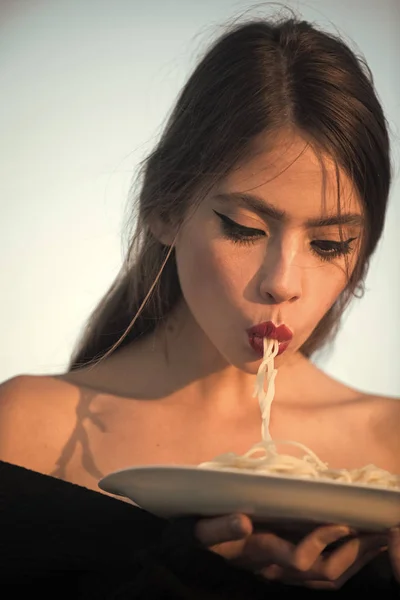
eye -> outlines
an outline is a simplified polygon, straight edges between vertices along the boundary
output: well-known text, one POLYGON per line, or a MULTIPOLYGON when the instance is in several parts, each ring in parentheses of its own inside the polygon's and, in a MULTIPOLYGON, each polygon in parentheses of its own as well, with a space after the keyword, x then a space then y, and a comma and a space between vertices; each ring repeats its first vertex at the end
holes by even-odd
POLYGON ((312 252, 318 256, 321 260, 328 261, 333 260, 336 258, 350 254, 353 250, 352 246, 352 242, 358 238, 353 237, 346 240, 341 241, 319 240, 315 240, 311 242, 311 248, 312 252))
POLYGON ((224 215, 214 210, 214 212, 220 221, 222 232, 225 237, 235 243, 242 244, 249 244, 253 243, 266 235, 265 231, 258 229, 246 227, 241 225, 224 215))

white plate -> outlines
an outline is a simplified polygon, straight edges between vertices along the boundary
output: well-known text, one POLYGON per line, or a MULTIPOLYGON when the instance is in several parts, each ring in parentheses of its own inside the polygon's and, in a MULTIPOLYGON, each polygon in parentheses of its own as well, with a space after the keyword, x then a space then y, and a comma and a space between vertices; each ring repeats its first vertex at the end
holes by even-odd
POLYGON ((98 486, 104 491, 128 498, 145 510, 161 517, 198 516, 213 516, 239 512, 247 514, 257 523, 265 523, 273 521, 317 523, 340 523, 364 531, 378 531, 400 524, 400 491, 389 490, 324 481, 310 480, 233 471, 219 471, 199 469, 193 467, 152 466, 129 468, 112 473, 101 480, 98 486))

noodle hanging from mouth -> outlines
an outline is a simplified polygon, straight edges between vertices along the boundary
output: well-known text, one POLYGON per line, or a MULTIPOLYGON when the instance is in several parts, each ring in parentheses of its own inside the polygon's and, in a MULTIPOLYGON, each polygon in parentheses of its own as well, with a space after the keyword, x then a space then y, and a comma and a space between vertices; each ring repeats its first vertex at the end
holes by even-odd
POLYGON ((238 455, 232 452, 223 454, 208 462, 201 463, 197 468, 217 470, 232 470, 252 472, 257 474, 287 476, 305 479, 321 480, 359 485, 364 485, 387 489, 400 490, 400 475, 393 474, 372 464, 360 468, 350 469, 332 469, 325 463, 320 460, 317 455, 304 445, 293 441, 272 441, 269 428, 271 413, 271 408, 275 392, 275 379, 278 372, 273 363, 279 348, 277 340, 264 339, 264 356, 257 373, 254 395, 258 397, 262 420, 262 440, 251 447, 249 451, 242 455, 238 455), (296 448, 304 453, 302 459, 288 454, 280 454, 277 450, 278 445, 296 448))

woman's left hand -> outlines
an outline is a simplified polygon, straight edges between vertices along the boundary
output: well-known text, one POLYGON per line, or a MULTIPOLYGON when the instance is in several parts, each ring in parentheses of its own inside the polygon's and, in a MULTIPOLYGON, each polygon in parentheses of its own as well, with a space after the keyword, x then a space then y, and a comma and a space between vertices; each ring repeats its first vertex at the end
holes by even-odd
POLYGON ((389 531, 389 548, 388 548, 392 566, 395 579, 400 585, 400 526, 398 526, 389 531))

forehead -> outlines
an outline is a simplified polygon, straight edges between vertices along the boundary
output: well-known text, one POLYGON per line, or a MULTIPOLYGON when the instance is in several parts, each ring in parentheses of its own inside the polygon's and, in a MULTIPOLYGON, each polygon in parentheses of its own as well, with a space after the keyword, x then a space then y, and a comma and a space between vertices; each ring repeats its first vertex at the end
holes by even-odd
POLYGON ((253 193, 271 203, 279 210, 284 211, 293 220, 304 220, 314 217, 338 214, 338 197, 340 201, 340 212, 362 213, 362 206, 357 193, 350 179, 335 163, 329 156, 315 150, 311 144, 297 134, 290 133, 280 135, 273 139, 264 136, 258 139, 249 158, 237 165, 222 183, 220 190, 227 193, 234 192, 253 193))

